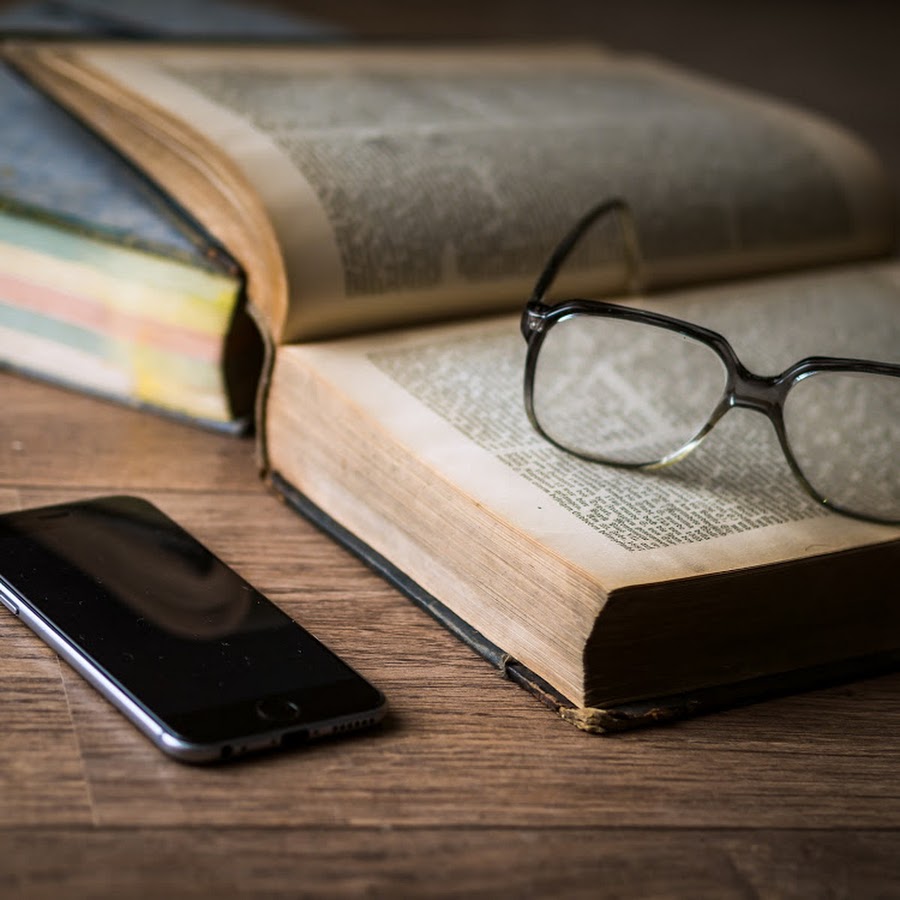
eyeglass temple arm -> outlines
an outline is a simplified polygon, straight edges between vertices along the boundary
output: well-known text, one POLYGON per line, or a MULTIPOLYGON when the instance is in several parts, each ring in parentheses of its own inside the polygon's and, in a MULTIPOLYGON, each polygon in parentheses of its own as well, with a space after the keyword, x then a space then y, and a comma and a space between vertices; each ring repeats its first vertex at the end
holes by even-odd
POLYGON ((633 215, 627 202, 620 198, 614 197, 605 200, 589 210, 575 225, 556 247, 536 283, 529 302, 541 302, 554 282, 560 269, 586 232, 596 223, 610 214, 616 215, 621 234, 627 269, 627 288, 630 293, 638 293, 643 287, 642 265, 636 228, 633 215))

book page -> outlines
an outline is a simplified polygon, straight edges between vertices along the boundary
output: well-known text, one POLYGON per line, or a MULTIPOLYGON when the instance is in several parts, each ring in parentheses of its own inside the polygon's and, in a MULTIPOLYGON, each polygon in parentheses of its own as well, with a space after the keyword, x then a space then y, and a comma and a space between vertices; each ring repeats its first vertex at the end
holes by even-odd
MULTIPOLYGON (((865 523, 836 514, 810 498, 793 478, 769 420, 748 410, 731 410, 696 451, 681 461, 656 472, 626 471, 582 460, 553 447, 533 430, 523 410, 522 385, 525 347, 513 318, 281 350, 272 396, 280 394, 278 366, 285 366, 287 380, 295 363, 310 367, 325 384, 334 384, 356 416, 369 420, 401 448, 397 464, 402 471, 406 454, 428 465, 436 478, 503 523, 512 523, 527 539, 593 574, 606 589, 755 566, 899 537, 899 528, 865 523)), ((834 354, 900 362, 900 267, 893 266, 775 279, 672 295, 640 303, 716 328, 730 338, 740 357, 758 374, 775 374, 808 354, 834 354)), ((365 504, 377 508, 381 487, 366 487, 365 504)), ((297 486, 318 502, 316 477, 297 486)), ((291 474, 280 445, 273 464, 291 474)), ((413 507, 405 513, 414 521, 418 513, 413 507)), ((354 484, 345 467, 341 476, 354 484)))
MULTIPOLYGON (((44 51, 44 60, 77 81, 79 68, 103 75, 106 107, 116 98, 110 83, 162 111, 181 127, 168 149, 178 152, 192 130, 203 138, 187 153, 226 153, 261 200, 282 250, 286 274, 285 303, 258 297, 279 340, 287 341, 520 304, 555 242, 589 206, 613 194, 626 198, 636 215, 649 284, 663 285, 880 253, 891 245, 891 215, 884 181, 868 152, 842 131, 815 119, 646 60, 582 48, 487 49, 230 49, 170 48, 87 49, 77 53, 44 51)), ((625 285, 621 247, 614 232, 601 229, 572 263, 568 289, 607 294, 625 285)), ((153 154, 137 160, 179 198, 185 188, 153 154)), ((252 240, 226 242, 253 276, 252 240)), ((197 212, 212 234, 223 234, 220 208, 197 212)))

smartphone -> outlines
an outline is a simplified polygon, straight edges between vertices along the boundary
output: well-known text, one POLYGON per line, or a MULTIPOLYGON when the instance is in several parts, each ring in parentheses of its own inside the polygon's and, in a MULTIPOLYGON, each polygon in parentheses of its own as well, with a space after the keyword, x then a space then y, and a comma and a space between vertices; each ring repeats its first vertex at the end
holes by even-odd
POLYGON ((375 725, 386 712, 382 694, 155 506, 137 497, 115 496, 0 515, 0 601, 54 649, 163 751, 182 761, 202 763, 223 760, 261 749, 292 746, 317 738, 375 725))

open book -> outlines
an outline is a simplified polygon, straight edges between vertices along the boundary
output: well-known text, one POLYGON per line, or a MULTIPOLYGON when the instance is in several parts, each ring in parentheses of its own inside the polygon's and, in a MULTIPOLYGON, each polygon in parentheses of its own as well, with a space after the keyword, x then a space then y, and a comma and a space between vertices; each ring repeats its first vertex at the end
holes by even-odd
MULTIPOLYGON (((826 679, 896 665, 900 643, 896 574, 900 556, 900 529, 840 517, 807 497, 795 484, 770 426, 760 418, 733 412, 691 458, 655 473, 622 471, 572 458, 543 440, 528 425, 520 396, 525 348, 517 317, 548 252, 587 207, 609 195, 626 197, 635 215, 650 294, 636 302, 722 331, 754 370, 772 375, 809 353, 900 361, 900 265, 884 261, 894 241, 893 206, 879 165, 853 137, 819 119, 645 59, 585 48, 142 48, 23 46, 8 51, 13 63, 144 170, 243 268, 250 310, 269 348, 257 413, 261 460, 271 482, 297 506, 366 558, 451 628, 583 728, 601 730, 680 715, 826 679)), ((574 260, 557 296, 620 296, 629 277, 619 243, 602 229, 574 260)))

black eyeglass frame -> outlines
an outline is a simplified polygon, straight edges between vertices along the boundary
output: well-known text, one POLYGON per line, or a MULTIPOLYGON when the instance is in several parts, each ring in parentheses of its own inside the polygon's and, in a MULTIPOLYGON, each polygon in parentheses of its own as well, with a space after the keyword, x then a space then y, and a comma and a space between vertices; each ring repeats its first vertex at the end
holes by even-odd
POLYGON ((630 287, 635 291, 640 283, 640 264, 634 227, 627 204, 616 197, 595 206, 581 219, 557 247, 538 279, 522 315, 521 330, 527 345, 524 382, 524 398, 526 413, 532 425, 548 442, 577 457, 623 469, 651 471, 677 462, 695 449, 723 416, 732 408, 753 409, 766 415, 772 424, 791 471, 809 496, 834 511, 857 519, 885 524, 900 524, 900 519, 889 519, 858 512, 834 502, 819 492, 805 476, 793 453, 784 423, 784 404, 791 389, 805 378, 822 373, 865 374, 900 378, 900 364, 850 358, 819 356, 805 357, 775 376, 761 376, 747 369, 725 337, 711 329, 659 313, 594 299, 571 299, 548 303, 544 299, 559 270, 586 231, 610 212, 618 214, 629 270, 630 287), (663 328, 707 346, 720 358, 727 373, 723 394, 703 426, 680 447, 660 458, 641 462, 625 462, 583 452, 561 444, 543 429, 534 409, 534 381, 540 350, 547 335, 555 325, 575 315, 610 318, 663 328))

